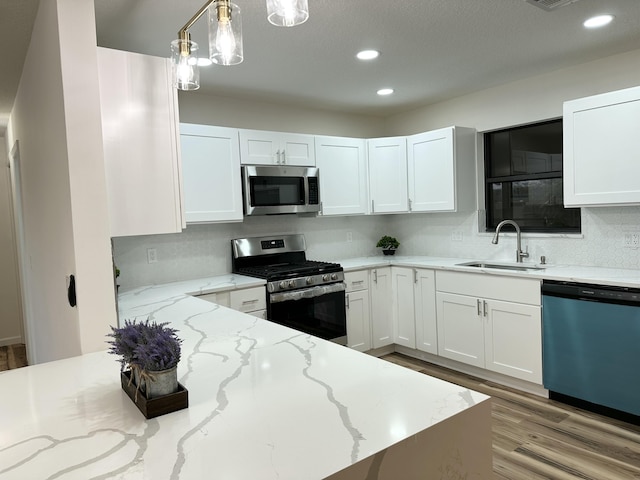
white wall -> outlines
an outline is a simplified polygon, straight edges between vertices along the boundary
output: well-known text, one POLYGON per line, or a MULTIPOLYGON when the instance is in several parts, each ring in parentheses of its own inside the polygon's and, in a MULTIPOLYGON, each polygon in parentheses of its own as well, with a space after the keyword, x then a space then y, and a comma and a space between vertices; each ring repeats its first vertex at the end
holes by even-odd
POLYGON ((263 102, 247 101, 207 95, 196 92, 179 92, 180 122, 241 128, 327 135, 367 138, 383 135, 384 119, 377 117, 350 114, 321 110, 313 110, 287 105, 281 105, 263 102))
MULTIPOLYGON (((13 205, 9 162, 4 148, 0 148, 0 272, 3 272, 0 276, 0 346, 25 342, 22 329, 23 322, 18 273, 18 264, 13 217, 13 205)), ((0 145, 5 145, 4 137, 0 137, 0 145)))
POLYGON ((109 325, 116 323, 113 290, 102 145, 93 3, 82 0, 49 0, 40 3, 8 131, 8 146, 19 140, 22 172, 23 214, 31 305, 27 310, 31 317, 27 325, 34 325, 33 331, 28 331, 32 364, 104 349, 104 341, 109 325), (67 276, 76 275, 78 305, 74 309, 67 302, 67 276))

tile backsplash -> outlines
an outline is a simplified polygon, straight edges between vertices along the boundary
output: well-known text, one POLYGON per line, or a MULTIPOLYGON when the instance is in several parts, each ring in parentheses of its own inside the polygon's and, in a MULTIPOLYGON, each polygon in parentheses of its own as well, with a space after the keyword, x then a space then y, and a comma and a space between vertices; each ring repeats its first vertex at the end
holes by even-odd
MULTIPOLYGON (((436 213, 419 214, 316 218, 289 216, 250 217, 241 223, 202 225, 190 225, 183 233, 175 234, 113 238, 114 260, 121 271, 119 282, 122 288, 128 288, 223 274, 231 271, 230 240, 234 238, 278 234, 305 233, 308 258, 328 261, 381 254, 374 246, 383 234, 396 236, 401 243, 399 254, 514 261, 515 257, 515 235, 505 229, 497 246, 491 243, 492 233, 478 233, 478 213, 436 213), (155 249, 157 262, 148 263, 147 249, 155 249)), ((542 255, 552 264, 592 265, 640 269, 640 249, 624 246, 625 233, 640 232, 640 207, 605 207, 582 209, 582 235, 555 236, 523 233, 522 238, 523 248, 527 246, 531 257, 525 261, 538 262, 542 255)))

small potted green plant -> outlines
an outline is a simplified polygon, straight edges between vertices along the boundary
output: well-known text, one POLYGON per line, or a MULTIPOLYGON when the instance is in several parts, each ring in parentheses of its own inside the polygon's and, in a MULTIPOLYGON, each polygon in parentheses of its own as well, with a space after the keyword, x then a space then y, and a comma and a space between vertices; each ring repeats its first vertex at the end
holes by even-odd
POLYGON ((396 250, 400 244, 398 240, 394 237, 389 236, 385 235, 377 242, 376 247, 383 249, 383 255, 394 255, 396 250))
POLYGON ((111 327, 113 332, 107 335, 112 338, 108 343, 111 347, 109 353, 118 355, 122 370, 129 369, 130 380, 136 383, 136 396, 138 389, 142 391, 148 399, 173 393, 178 390, 177 371, 177 365, 180 360, 181 348, 181 340, 176 336, 177 330, 169 327, 167 323, 159 323, 147 321, 138 323, 125 320, 124 326, 120 328, 111 327))

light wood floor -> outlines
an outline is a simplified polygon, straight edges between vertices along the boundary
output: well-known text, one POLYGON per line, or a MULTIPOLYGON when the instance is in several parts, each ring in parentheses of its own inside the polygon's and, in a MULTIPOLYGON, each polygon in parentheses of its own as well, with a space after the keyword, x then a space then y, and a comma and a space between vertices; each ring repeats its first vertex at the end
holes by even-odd
POLYGON ((4 346, 0 346, 0 371, 8 370, 25 366, 27 366, 27 362, 26 349, 24 344, 14 344, 16 345, 4 346))
POLYGON ((640 427, 585 411, 554 401, 521 392, 490 382, 394 353, 381 358, 386 360, 453 383, 490 395, 492 400, 493 460, 495 478, 500 480, 541 479, 625 480, 630 479, 640 479, 640 427))

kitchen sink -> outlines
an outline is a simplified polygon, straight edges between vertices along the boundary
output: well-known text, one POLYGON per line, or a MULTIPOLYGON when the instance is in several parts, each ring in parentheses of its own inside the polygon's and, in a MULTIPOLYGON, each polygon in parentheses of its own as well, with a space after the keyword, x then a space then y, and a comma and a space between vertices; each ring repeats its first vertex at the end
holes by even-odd
POLYGON ((496 269, 518 271, 528 271, 543 270, 545 267, 533 265, 513 263, 488 262, 486 261, 472 261, 470 262, 456 264, 456 266, 474 267, 478 268, 491 269, 496 269))

